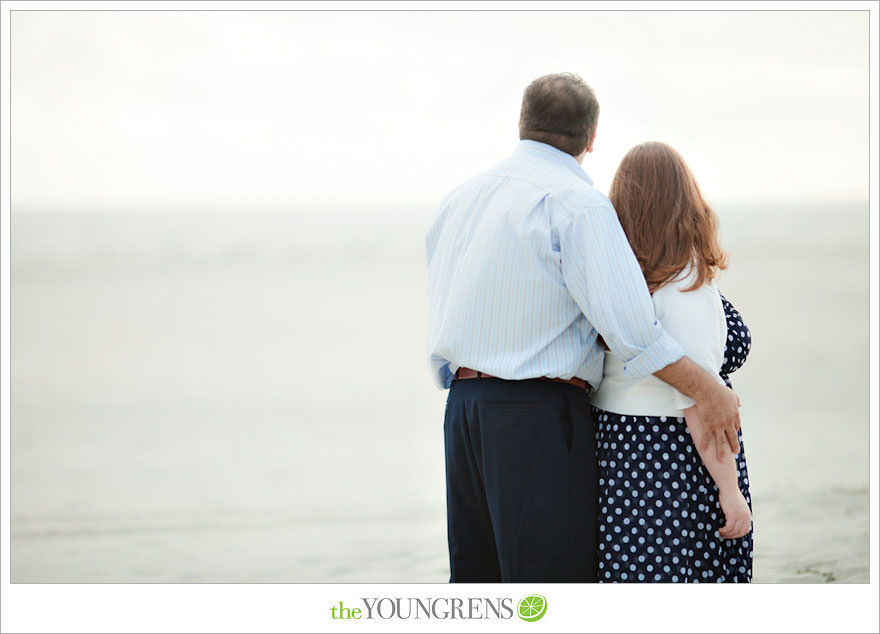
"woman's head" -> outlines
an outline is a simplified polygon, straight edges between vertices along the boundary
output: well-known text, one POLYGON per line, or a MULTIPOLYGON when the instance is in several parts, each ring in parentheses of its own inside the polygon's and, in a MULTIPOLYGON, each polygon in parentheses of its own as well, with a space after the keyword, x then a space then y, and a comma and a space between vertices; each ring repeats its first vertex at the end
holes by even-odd
POLYGON ((632 148, 623 159, 613 179, 609 196, 644 274, 651 292, 671 281, 692 264, 696 270, 696 281, 688 290, 692 290, 713 279, 718 269, 726 269, 726 256, 718 241, 718 221, 716 215, 703 198, 693 175, 682 157, 670 146, 657 142, 647 142, 632 148))

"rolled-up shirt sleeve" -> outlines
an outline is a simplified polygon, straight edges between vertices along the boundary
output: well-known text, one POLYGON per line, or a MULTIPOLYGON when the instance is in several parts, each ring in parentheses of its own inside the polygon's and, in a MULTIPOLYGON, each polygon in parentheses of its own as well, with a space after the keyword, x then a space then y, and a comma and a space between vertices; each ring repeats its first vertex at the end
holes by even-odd
POLYGON ((588 320, 614 352, 624 361, 624 374, 633 378, 647 376, 684 357, 684 350, 664 329, 655 314, 653 303, 641 270, 613 208, 609 202, 574 210, 560 235, 561 266, 564 280, 569 292, 588 320))

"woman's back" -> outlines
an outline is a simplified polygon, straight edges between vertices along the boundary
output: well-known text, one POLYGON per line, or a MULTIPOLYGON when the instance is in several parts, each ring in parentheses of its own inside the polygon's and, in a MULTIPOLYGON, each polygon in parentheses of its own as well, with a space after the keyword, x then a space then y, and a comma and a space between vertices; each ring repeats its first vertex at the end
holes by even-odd
MULTIPOLYGON (((725 357, 724 352, 727 339, 727 324, 720 294, 713 283, 705 283, 694 290, 684 291, 693 285, 696 275, 692 269, 657 290, 652 294, 657 318, 663 327, 683 348, 685 355, 716 377, 719 384, 725 384, 719 375, 725 357)), ((652 375, 634 379, 626 375, 626 362, 609 349, 605 354, 604 375, 599 389, 591 398, 593 405, 603 410, 620 414, 678 416, 683 416, 683 411, 694 404, 694 400, 686 396, 667 383, 652 375)))

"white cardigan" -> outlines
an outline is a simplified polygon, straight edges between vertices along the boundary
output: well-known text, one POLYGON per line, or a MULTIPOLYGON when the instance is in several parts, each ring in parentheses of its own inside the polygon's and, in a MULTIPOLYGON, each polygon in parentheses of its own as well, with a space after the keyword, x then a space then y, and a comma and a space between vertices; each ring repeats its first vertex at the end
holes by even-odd
MULTIPOLYGON (((727 336, 727 324, 719 292, 713 283, 705 284, 694 291, 680 292, 695 281, 695 270, 689 269, 686 274, 655 291, 653 295, 656 316, 664 328, 682 347, 686 356, 711 373, 721 385, 725 384, 718 374, 722 366, 727 336)), ((592 395, 591 402, 596 407, 616 414, 680 417, 696 402, 653 375, 637 378, 626 376, 623 360, 613 352, 605 351, 603 379, 597 392, 592 395)))

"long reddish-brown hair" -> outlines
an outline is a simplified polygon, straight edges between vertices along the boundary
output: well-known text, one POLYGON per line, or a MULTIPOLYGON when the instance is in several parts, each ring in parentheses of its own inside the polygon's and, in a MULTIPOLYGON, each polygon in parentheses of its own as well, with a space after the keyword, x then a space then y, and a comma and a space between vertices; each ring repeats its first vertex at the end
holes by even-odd
POLYGON ((714 279, 719 269, 727 269, 727 258, 719 242, 717 216, 702 196, 693 174, 679 153, 669 146, 658 142, 647 142, 632 148, 623 159, 612 181, 609 197, 616 210, 623 228, 637 258, 651 292, 672 281, 693 264, 697 279, 686 291, 693 290, 714 279))

